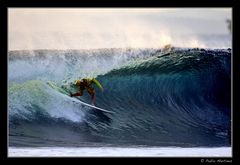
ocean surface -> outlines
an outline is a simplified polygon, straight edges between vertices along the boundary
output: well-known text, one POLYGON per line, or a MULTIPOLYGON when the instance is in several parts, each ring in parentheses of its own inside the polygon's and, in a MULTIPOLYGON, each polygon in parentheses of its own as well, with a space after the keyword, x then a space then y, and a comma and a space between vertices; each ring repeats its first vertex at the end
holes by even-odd
MULTIPOLYGON (((160 157, 158 158, 166 157, 170 158, 175 157, 173 158, 180 157, 186 157, 197 158, 201 157, 207 158, 211 157, 218 158, 231 158, 232 154, 230 147, 204 148, 199 147, 197 148, 193 148, 171 147, 145 147, 141 146, 123 147, 105 147, 78 147, 77 148, 73 147, 26 147, 22 148, 16 147, 10 147, 8 155, 10 157, 127 157, 160 157)), ((227 160, 223 160, 225 159, 219 160, 223 162, 227 160)), ((207 161, 205 159, 201 161, 207 161)))
MULTIPOLYGON (((109 147, 113 150, 118 148, 132 146, 159 147, 160 154, 164 150, 165 155, 179 155, 175 152, 165 153, 164 147, 177 148, 191 148, 195 149, 208 148, 219 148, 218 153, 223 148, 227 149, 229 155, 231 144, 231 49, 215 49, 181 48, 172 47, 160 49, 139 49, 123 48, 83 50, 28 50, 8 51, 8 103, 9 125, 9 146, 12 152, 18 155, 15 151, 22 153, 21 149, 51 149, 60 147, 81 150, 85 147, 88 157, 92 152, 87 152, 89 147, 109 147), (103 86, 105 92, 101 92, 96 86, 96 106, 103 108, 114 113, 107 113, 92 109, 78 102, 73 101, 65 95, 49 86, 48 81, 67 92, 74 92, 78 89, 73 85, 75 80, 87 77, 95 77, 103 86)), ((90 96, 85 92, 81 99, 87 103, 91 102, 90 96)), ((186 155, 191 155, 191 151, 189 152, 182 152, 186 155)), ((143 148, 142 151, 149 152, 143 148)))

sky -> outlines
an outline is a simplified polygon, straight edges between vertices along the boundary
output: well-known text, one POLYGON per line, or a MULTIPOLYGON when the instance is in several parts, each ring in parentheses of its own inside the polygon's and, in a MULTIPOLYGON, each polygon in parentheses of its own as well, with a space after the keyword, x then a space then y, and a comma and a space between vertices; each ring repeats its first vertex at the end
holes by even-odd
POLYGON ((229 34, 226 23, 226 19, 231 19, 232 13, 231 8, 141 8, 55 8, 8 8, 8 50, 43 49, 85 49, 130 47, 139 48, 157 48, 169 44, 194 47, 195 46, 200 46, 204 47, 204 43, 201 43, 197 36, 202 35, 222 35, 229 34), (188 39, 183 39, 188 35, 188 39))

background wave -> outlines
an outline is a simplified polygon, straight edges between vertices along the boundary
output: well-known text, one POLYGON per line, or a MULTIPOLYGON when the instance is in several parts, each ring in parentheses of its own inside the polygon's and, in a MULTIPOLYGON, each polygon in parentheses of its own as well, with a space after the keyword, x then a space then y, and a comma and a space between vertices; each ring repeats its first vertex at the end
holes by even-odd
MULTIPOLYGON (((173 146, 221 146, 230 145, 231 115, 231 50, 215 50, 171 48, 167 50, 162 49, 111 49, 89 50, 75 50, 63 51, 57 50, 15 51, 9 52, 9 85, 8 89, 10 133, 10 146, 81 146, 85 144, 131 144, 173 146), (115 112, 115 115, 92 110, 76 102, 73 102, 65 96, 47 85, 47 81, 53 81, 60 87, 67 88, 72 91, 76 90, 72 84, 74 80, 85 77, 97 77, 105 89, 104 94, 97 89, 96 97, 97 106, 115 112)), ((90 103, 90 97, 85 93, 83 100, 90 103)))

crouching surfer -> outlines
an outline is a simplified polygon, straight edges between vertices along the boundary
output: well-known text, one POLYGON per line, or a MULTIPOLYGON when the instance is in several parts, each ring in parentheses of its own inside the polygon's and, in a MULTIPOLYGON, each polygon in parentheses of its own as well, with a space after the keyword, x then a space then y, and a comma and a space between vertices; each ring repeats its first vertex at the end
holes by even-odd
POLYGON ((75 83, 75 84, 79 89, 77 90, 79 91, 73 94, 71 92, 70 95, 71 97, 76 96, 82 96, 83 94, 83 90, 84 92, 85 88, 91 97, 91 101, 92 105, 95 105, 95 90, 93 86, 91 85, 95 84, 100 88, 103 93, 103 88, 101 84, 94 78, 90 79, 84 79, 86 78, 79 80, 78 79, 75 83))

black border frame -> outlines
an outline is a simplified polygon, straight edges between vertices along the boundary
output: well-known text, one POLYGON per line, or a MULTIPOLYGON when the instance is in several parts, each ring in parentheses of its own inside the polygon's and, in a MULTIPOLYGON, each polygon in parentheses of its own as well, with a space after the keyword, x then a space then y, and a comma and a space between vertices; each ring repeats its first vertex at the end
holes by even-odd
MULTIPOLYGON (((7 27, 7 8, 12 7, 55 7, 125 7, 131 8, 138 7, 142 8, 147 7, 217 7, 231 7, 232 9, 233 16, 232 20, 233 24, 232 30, 233 36, 232 50, 233 54, 232 60, 233 76, 232 89, 233 87, 233 99, 232 97, 233 107, 232 115, 233 123, 232 127, 233 133, 232 132, 233 138, 232 144, 233 154, 232 158, 209 158, 201 157, 193 158, 195 157, 177 158, 131 158, 95 158, 103 160, 111 159, 117 160, 124 159, 133 160, 137 159, 141 161, 146 159, 157 160, 161 162, 171 163, 173 161, 177 161, 177 163, 185 162, 188 163, 196 163, 203 164, 200 160, 215 160, 218 164, 217 160, 223 160, 223 163, 229 164, 229 162, 239 162, 240 158, 239 135, 239 129, 240 105, 240 101, 239 94, 240 90, 239 85, 240 84, 239 80, 238 71, 240 71, 239 58, 240 55, 239 50, 239 30, 240 28, 238 23, 240 14, 239 12, 240 8, 240 5, 237 0, 200 0, 202 1, 168 0, 163 1, 157 0, 101 0, 76 1, 70 0, 66 1, 48 0, 31 0, 0 0, 0 48, 1 52, 0 57, 1 67, 0 71, 1 73, 1 84, 2 90, 0 117, 0 127, 1 131, 0 136, 0 161, 5 160, 9 161, 13 159, 18 161, 21 160, 31 159, 29 158, 11 158, 7 157, 8 148, 7 137, 7 100, 7 56, 7 42, 8 38, 7 27)), ((70 158, 74 160, 83 159, 92 159, 90 158, 70 158)), ((52 159, 59 159, 68 161, 66 156, 64 159, 60 158, 49 158, 52 159)), ((39 160, 42 159, 48 159, 46 158, 30 158, 39 160)))

